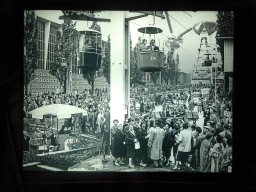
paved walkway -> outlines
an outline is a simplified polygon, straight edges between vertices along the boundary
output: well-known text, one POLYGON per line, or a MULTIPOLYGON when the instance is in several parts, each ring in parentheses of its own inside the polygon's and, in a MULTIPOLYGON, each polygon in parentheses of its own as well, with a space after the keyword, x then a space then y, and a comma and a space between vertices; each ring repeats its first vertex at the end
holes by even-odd
POLYGON ((118 166, 114 165, 113 160, 115 159, 111 155, 106 157, 107 160, 109 160, 109 162, 105 163, 102 162, 102 155, 97 155, 92 158, 82 162, 70 168, 69 167, 69 171, 99 171, 122 172, 179 172, 179 170, 173 170, 172 168, 174 167, 174 163, 170 163, 172 164, 168 167, 163 166, 162 168, 156 168, 149 166, 144 167, 135 165, 135 168, 128 168, 128 165, 122 165, 118 166))

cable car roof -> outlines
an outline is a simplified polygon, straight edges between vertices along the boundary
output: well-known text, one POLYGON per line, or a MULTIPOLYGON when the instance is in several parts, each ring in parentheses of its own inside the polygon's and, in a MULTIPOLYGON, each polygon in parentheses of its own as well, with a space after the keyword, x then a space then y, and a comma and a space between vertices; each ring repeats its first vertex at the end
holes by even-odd
POLYGON ((164 31, 162 29, 155 27, 141 27, 143 28, 139 28, 138 31, 145 34, 154 34, 161 33, 164 31))
POLYGON ((91 29, 85 29, 87 30, 78 31, 82 34, 86 34, 85 33, 89 35, 97 35, 95 34, 100 35, 102 35, 99 31, 91 29))

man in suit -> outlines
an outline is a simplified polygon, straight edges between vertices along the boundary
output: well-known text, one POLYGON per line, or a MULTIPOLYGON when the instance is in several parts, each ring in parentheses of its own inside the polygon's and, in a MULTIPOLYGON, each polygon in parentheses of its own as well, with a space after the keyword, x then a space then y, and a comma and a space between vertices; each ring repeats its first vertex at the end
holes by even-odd
POLYGON ((150 46, 146 47, 150 50, 155 50, 159 51, 159 47, 155 46, 155 41, 153 38, 150 43, 150 46))

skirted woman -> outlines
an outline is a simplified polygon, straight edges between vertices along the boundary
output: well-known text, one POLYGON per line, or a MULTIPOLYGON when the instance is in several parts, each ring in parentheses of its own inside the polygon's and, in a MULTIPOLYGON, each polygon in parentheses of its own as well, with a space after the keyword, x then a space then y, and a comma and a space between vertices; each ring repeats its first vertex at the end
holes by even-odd
POLYGON ((140 166, 146 166, 147 158, 147 146, 149 135, 147 133, 146 127, 146 123, 144 123, 146 122, 142 123, 140 129, 138 131, 138 138, 140 145, 139 154, 140 162, 140 166))
POLYGON ((219 172, 222 161, 223 150, 224 148, 222 144, 223 140, 223 138, 219 135, 217 135, 217 140, 216 138, 217 143, 213 146, 214 147, 210 149, 209 155, 211 158, 211 172, 219 172))
POLYGON ((108 162, 108 160, 106 160, 105 156, 110 154, 110 131, 106 123, 107 122, 104 122, 101 127, 101 150, 103 157, 102 162, 108 162))
POLYGON ((210 132, 207 132, 204 140, 202 141, 200 149, 200 166, 201 170, 199 171, 204 172, 210 172, 211 166, 211 164, 210 159, 211 161, 209 154, 210 150, 212 147, 211 141, 212 135, 210 132))
POLYGON ((123 129, 122 124, 120 124, 113 134, 114 135, 112 135, 114 139, 113 138, 112 149, 112 155, 114 156, 115 160, 115 165, 118 166, 122 165, 124 164, 123 159, 124 155, 125 157, 125 152, 126 152, 124 143, 125 141, 125 136, 122 129, 123 129), (119 162, 118 164, 118 160, 119 158, 119 162))
POLYGON ((126 135, 125 142, 127 146, 127 158, 129 158, 129 163, 128 167, 130 168, 134 168, 134 166, 132 162, 132 159, 136 157, 135 143, 139 142, 138 141, 137 136, 133 128, 133 125, 129 125, 129 130, 126 135))
POLYGON ((222 171, 223 169, 225 173, 226 171, 227 173, 228 167, 232 162, 232 138, 228 138, 226 143, 227 143, 226 147, 223 152, 221 167, 222 171))
POLYGON ((31 155, 32 159, 32 162, 35 162, 36 160, 36 155, 38 152, 40 141, 42 139, 41 135, 37 132, 37 128, 33 128, 30 134, 29 147, 29 151, 31 155))
POLYGON ((164 136, 163 143, 163 153, 166 159, 166 167, 170 165, 171 147, 172 149, 173 144, 172 146, 172 137, 171 132, 172 134, 172 129, 167 126, 167 129, 164 136))

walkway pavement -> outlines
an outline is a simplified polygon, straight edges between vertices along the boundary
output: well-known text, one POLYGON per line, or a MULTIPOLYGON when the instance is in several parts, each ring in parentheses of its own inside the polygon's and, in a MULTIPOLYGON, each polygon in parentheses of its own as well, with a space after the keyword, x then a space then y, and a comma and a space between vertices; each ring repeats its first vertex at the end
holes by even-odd
POLYGON ((102 162, 102 155, 98 155, 71 167, 68 171, 87 171, 85 172, 92 171, 98 171, 122 172, 177 172, 180 170, 173 170, 172 168, 174 167, 174 163, 170 163, 172 164, 168 167, 163 166, 162 168, 156 168, 149 166, 144 167, 136 165, 135 166, 134 168, 128 168, 128 164, 124 165, 117 166, 113 164, 114 157, 112 156, 111 155, 106 157, 107 160, 109 160, 109 162, 105 163, 102 162))

